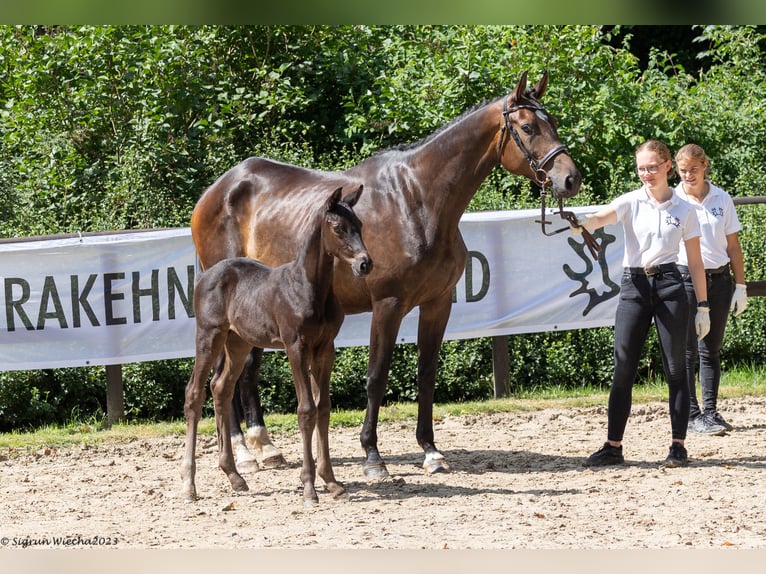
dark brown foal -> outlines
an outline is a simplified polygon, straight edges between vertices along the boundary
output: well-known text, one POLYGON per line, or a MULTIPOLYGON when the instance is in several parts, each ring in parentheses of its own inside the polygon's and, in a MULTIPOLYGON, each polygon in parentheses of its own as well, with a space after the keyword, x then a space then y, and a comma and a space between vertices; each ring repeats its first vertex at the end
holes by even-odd
POLYGON ((273 268, 247 258, 224 259, 201 274, 195 286, 194 305, 196 320, 196 352, 194 369, 186 389, 184 410, 187 423, 185 453, 182 470, 183 494, 187 500, 196 500, 195 471, 195 452, 197 428, 205 396, 204 386, 211 369, 219 363, 210 384, 213 396, 219 449, 219 464, 236 492, 248 490, 248 486, 237 470, 233 454, 229 424, 230 409, 236 382, 252 348, 284 348, 291 366, 298 402, 298 422, 303 444, 302 475, 304 505, 318 503, 315 481, 317 472, 333 496, 341 495, 345 488, 336 481, 329 456, 328 435, 331 402, 329 394, 330 374, 335 355, 334 341, 343 321, 344 313, 333 290, 334 259, 348 263, 358 281, 370 272, 373 263, 361 238, 361 223, 352 210, 362 192, 361 185, 356 191, 341 199, 341 188, 336 189, 316 218, 299 232, 306 238, 296 261, 273 268), (317 463, 315 467, 312 449, 312 438, 315 427, 317 432, 317 463))

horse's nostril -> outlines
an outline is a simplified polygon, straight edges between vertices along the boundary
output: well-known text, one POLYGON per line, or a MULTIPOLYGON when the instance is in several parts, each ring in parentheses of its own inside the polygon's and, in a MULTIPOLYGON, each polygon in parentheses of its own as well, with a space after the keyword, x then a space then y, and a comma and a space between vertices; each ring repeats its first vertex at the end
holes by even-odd
POLYGON ((372 267, 372 260, 368 257, 366 257, 362 259, 362 260, 359 267, 361 272, 365 274, 367 274, 371 271, 372 267))

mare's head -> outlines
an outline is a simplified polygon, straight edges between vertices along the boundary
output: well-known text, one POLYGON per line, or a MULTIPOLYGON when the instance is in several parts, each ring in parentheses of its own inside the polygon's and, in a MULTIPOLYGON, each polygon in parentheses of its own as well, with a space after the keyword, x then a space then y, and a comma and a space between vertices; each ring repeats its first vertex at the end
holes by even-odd
POLYGON ((515 89, 503 99, 503 115, 498 150, 501 164, 511 172, 526 176, 541 185, 550 186, 553 196, 557 198, 571 197, 578 194, 582 178, 567 149, 558 138, 556 119, 548 113, 539 102, 546 90, 548 82, 547 70, 541 79, 531 88, 527 90, 527 72, 524 72, 515 89))
POLYGON ((324 248, 332 255, 350 265, 355 276, 362 277, 370 273, 373 265, 372 260, 362 239, 362 224, 352 209, 362 193, 363 188, 361 184, 357 190, 342 197, 342 188, 337 188, 327 201, 323 219, 325 229, 323 234, 324 248))

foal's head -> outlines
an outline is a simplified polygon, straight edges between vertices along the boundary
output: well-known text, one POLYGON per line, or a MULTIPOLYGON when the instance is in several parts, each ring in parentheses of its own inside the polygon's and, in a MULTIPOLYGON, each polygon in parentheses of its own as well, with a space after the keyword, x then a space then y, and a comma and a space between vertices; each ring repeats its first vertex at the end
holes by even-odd
POLYGON ((341 196, 342 188, 337 188, 327 201, 323 223, 325 227, 323 235, 324 248, 334 256, 350 265, 355 276, 362 277, 370 273, 373 263, 361 236, 362 224, 354 212, 353 207, 357 202, 364 188, 361 184, 357 190, 343 197, 341 196))

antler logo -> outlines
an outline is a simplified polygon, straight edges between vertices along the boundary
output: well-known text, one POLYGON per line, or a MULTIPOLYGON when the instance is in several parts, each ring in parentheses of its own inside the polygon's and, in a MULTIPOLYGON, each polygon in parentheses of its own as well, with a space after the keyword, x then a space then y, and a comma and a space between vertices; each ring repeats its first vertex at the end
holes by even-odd
POLYGON ((568 238, 569 244, 585 265, 585 270, 579 273, 574 271, 568 264, 564 264, 563 269, 569 278, 580 282, 580 287, 571 293, 570 298, 583 293, 588 295, 588 303, 582 313, 585 317, 593 308, 617 295, 620 289, 618 285, 613 282, 609 276, 609 271, 606 259, 606 249, 616 240, 615 236, 605 233, 601 228, 592 233, 600 248, 598 263, 601 273, 603 284, 607 289, 601 292, 591 286, 588 278, 594 270, 594 265, 592 259, 586 251, 586 245, 577 241, 573 237, 568 238))

